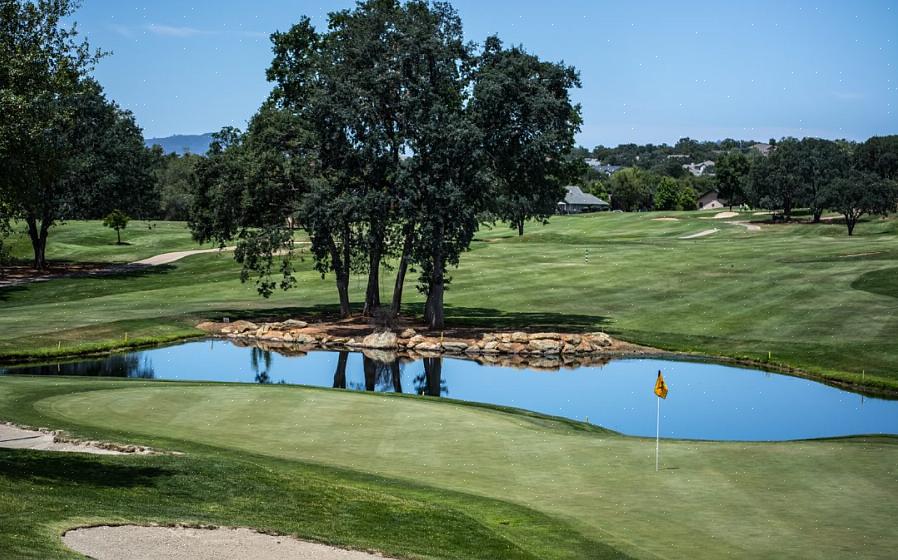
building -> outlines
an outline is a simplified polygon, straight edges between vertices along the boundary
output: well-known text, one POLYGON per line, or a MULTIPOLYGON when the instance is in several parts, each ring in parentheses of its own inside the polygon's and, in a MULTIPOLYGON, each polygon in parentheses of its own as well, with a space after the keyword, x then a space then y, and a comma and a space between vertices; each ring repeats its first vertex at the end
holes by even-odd
POLYGON ((764 156, 768 156, 773 147, 771 144, 765 143, 757 143, 753 145, 752 144, 751 148, 757 151, 764 156))
POLYGON ((709 190, 700 196, 697 201, 699 210, 705 210, 720 209, 727 206, 727 201, 719 198, 719 192, 716 190, 709 190))
POLYGON ((708 160, 698 163, 685 164, 681 166, 695 176, 712 175, 714 174, 714 162, 710 160, 708 160))
POLYGON ((600 160, 593 158, 586 158, 584 161, 590 168, 598 172, 603 173, 607 175, 611 175, 622 168, 622 166, 613 165, 609 164, 603 164, 600 160))
POLYGON ((561 214, 571 214, 587 212, 604 211, 610 210, 610 205, 606 202, 591 194, 583 192, 579 186, 568 186, 564 188, 568 191, 563 201, 558 202, 558 212, 561 214))

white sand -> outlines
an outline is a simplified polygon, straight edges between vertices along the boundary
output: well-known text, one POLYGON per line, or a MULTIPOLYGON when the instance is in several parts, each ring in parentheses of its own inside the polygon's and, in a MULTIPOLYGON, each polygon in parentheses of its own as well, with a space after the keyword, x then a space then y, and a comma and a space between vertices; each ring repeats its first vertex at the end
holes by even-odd
POLYGON ((701 231, 697 233, 685 236, 680 237, 678 238, 683 240, 694 239, 699 238, 711 235, 719 231, 718 227, 717 228, 709 229, 701 231))
POLYGON ((731 221, 726 223, 739 226, 745 227, 749 231, 755 232, 762 230, 761 226, 747 222, 741 221, 731 221))
POLYGON ((653 218, 652 221, 669 222, 675 222, 680 220, 678 218, 668 217, 660 217, 658 218, 653 218))
POLYGON ((213 253, 223 251, 233 251, 235 247, 226 247, 223 249, 216 248, 210 249, 203 249, 183 251, 165 253, 157 255, 141 260, 129 264, 136 266, 157 266, 170 263, 175 262, 189 256, 200 254, 213 253))
POLYGON ((97 560, 154 560, 163 558, 171 560, 249 560, 253 559, 280 560, 364 560, 384 557, 377 554, 342 549, 315 543, 306 542, 290 537, 267 535, 243 528, 234 529, 228 528, 204 529, 177 527, 148 527, 128 525, 111 527, 106 526, 78 529, 66 533, 62 539, 69 548, 97 560))
POLYGON ((77 452, 97 454, 124 454, 120 451, 109 449, 88 443, 57 442, 55 434, 51 432, 24 429, 5 423, 0 423, 0 447, 14 449, 26 449, 61 452, 77 452))
POLYGON ((717 213, 713 218, 714 219, 724 219, 736 217, 739 215, 737 212, 728 211, 724 211, 724 212, 717 213))

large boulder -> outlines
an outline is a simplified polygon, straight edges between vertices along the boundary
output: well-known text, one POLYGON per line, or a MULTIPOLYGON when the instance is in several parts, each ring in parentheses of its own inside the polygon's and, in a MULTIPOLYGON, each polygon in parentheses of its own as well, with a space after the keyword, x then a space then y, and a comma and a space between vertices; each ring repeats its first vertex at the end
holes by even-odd
POLYGON ((528 348, 531 352, 545 354, 556 354, 560 353, 562 346, 562 342, 559 340, 543 339, 534 339, 529 341, 528 348))
POLYGON ((445 341, 441 343, 443 348, 446 352, 455 353, 460 353, 465 351, 468 347, 468 343, 461 341, 445 341))
POLYGON ((546 332, 542 332, 538 333, 534 333, 529 335, 529 340, 547 340, 562 341, 562 335, 558 333, 546 332))
POLYGON ((518 331, 519 332, 513 332, 510 336, 510 342, 517 343, 527 344, 529 341, 529 337, 527 333, 518 331))
POLYGON ((428 339, 427 341, 420 343, 414 347, 415 351, 420 352, 434 353, 442 351, 442 344, 438 340, 428 339))
POLYGON ((482 351, 488 354, 496 354, 500 352, 499 346, 502 343, 498 342, 493 336, 494 340, 487 341, 483 344, 482 351))
POLYGON ((385 350, 393 350, 398 348, 398 342, 396 334, 390 331, 382 331, 367 335, 361 342, 360 346, 366 348, 385 350))
POLYGON ((407 328, 401 332, 399 336, 401 338, 406 339, 410 339, 416 336, 416 334, 417 334, 415 330, 411 328, 407 328))
POLYGON ((526 352, 528 348, 527 345, 520 343, 510 343, 512 342, 504 343, 504 342, 498 344, 497 348, 500 353, 507 354, 518 354, 526 352))
POLYGON ((593 332, 588 335, 591 343, 595 346, 603 347, 607 347, 612 345, 612 341, 611 337, 607 334, 602 332, 593 332))
POLYGON ((308 326, 308 323, 304 321, 294 319, 290 319, 283 322, 282 325, 287 328, 304 328, 308 326))

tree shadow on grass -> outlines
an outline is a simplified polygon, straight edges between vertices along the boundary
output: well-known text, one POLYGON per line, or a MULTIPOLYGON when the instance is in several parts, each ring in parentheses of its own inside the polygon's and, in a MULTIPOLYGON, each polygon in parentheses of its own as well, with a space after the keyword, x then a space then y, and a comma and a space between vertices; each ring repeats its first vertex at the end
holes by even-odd
MULTIPOLYGON (((447 305, 445 310, 446 314, 446 333, 456 330, 473 329, 482 329, 535 331, 558 330, 569 332, 593 331, 605 328, 611 324, 610 318, 604 316, 551 312, 511 312, 488 308, 456 306, 447 305)), ((291 318, 299 318, 311 322, 340 320, 338 305, 316 305, 305 307, 289 307, 261 310, 234 309, 217 311, 216 316, 209 319, 221 320, 225 316, 231 321, 243 319, 259 322, 268 322, 285 320, 291 318)), ((423 322, 424 303, 415 303, 402 306, 402 318, 418 324, 423 322)), ((352 307, 353 315, 358 319, 361 312, 361 304, 352 307)))
POLYGON ((33 483, 46 482, 57 484, 73 483, 101 487, 109 487, 126 488, 144 486, 152 486, 157 479, 173 474, 168 469, 133 465, 122 465, 72 453, 11 450, 0 449, 0 478, 26 480, 33 483))

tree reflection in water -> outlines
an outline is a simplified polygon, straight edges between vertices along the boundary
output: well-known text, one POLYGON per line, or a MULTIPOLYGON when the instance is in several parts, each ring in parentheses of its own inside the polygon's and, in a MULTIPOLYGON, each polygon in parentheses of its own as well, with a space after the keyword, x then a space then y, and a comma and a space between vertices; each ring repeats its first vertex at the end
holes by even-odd
POLYGON ((432 396, 443 396, 448 395, 448 389, 442 377, 442 358, 438 357, 430 358, 422 358, 424 371, 414 379, 416 394, 432 396))
MULTIPOLYGON (((151 358, 141 353, 132 354, 113 354, 105 358, 76 362, 38 365, 15 368, 15 373, 21 375, 51 375, 74 376, 93 376, 150 379, 154 379, 154 372, 151 358)), ((0 373, 4 372, 0 368, 0 373)))

